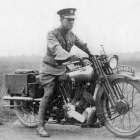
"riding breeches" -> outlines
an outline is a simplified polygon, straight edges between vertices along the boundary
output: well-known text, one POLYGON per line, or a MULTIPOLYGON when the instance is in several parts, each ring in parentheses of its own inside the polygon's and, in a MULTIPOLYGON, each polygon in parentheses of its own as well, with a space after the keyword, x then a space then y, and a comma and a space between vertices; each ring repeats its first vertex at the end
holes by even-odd
MULTIPOLYGON (((50 99, 53 94, 55 85, 55 80, 56 76, 52 75, 48 75, 47 77, 49 80, 49 84, 48 82, 45 86, 44 84, 44 95, 40 103, 39 110, 38 122, 37 125, 40 126, 44 126, 45 122, 45 118, 46 112, 48 108, 50 99)), ((40 79, 43 77, 39 76, 42 77, 40 79)))

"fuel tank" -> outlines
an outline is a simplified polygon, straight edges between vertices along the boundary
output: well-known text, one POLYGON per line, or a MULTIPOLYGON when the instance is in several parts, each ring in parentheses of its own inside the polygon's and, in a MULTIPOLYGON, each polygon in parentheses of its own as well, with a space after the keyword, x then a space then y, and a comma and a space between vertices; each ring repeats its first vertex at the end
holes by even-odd
POLYGON ((69 78, 73 78, 78 81, 92 81, 93 79, 94 71, 92 67, 90 66, 84 66, 86 67, 82 67, 74 71, 70 72, 67 73, 68 76, 69 74, 69 78))

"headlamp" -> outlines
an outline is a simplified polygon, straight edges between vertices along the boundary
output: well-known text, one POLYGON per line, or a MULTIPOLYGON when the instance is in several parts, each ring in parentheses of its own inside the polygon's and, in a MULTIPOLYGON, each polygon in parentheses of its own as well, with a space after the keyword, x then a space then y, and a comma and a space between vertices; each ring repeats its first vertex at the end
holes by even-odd
POLYGON ((108 63, 109 67, 113 70, 117 67, 118 63, 118 57, 119 56, 115 55, 108 58, 108 63))

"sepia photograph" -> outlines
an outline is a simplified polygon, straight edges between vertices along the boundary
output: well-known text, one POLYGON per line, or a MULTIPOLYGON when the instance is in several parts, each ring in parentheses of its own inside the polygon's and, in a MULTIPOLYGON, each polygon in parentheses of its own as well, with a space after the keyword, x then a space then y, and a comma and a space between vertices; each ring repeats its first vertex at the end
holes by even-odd
POLYGON ((0 0, 0 140, 40 140, 44 138, 52 140, 115 140, 134 139, 136 140, 140 138, 140 0, 133 0, 0 0))

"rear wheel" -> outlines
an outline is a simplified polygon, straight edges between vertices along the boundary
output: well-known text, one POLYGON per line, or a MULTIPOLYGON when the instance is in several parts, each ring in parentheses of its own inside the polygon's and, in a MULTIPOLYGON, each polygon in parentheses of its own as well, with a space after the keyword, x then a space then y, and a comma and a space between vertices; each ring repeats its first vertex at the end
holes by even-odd
POLYGON ((128 138, 132 138, 136 137, 140 135, 140 82, 138 81, 131 81, 124 79, 115 79, 111 84, 113 88, 113 89, 117 95, 116 97, 115 95, 115 99, 117 103, 117 105, 113 107, 112 107, 109 101, 106 96, 103 96, 102 101, 102 108, 105 119, 104 122, 105 125, 108 129, 110 131, 115 135, 119 137, 128 138), (119 99, 117 98, 121 96, 117 93, 120 92, 122 97, 124 97, 123 99, 119 99))
POLYGON ((33 102, 17 101, 15 101, 14 104, 20 107, 15 107, 15 112, 18 119, 21 123, 28 127, 36 127, 37 125, 38 117, 37 112, 38 114, 38 105, 33 103, 33 102))

